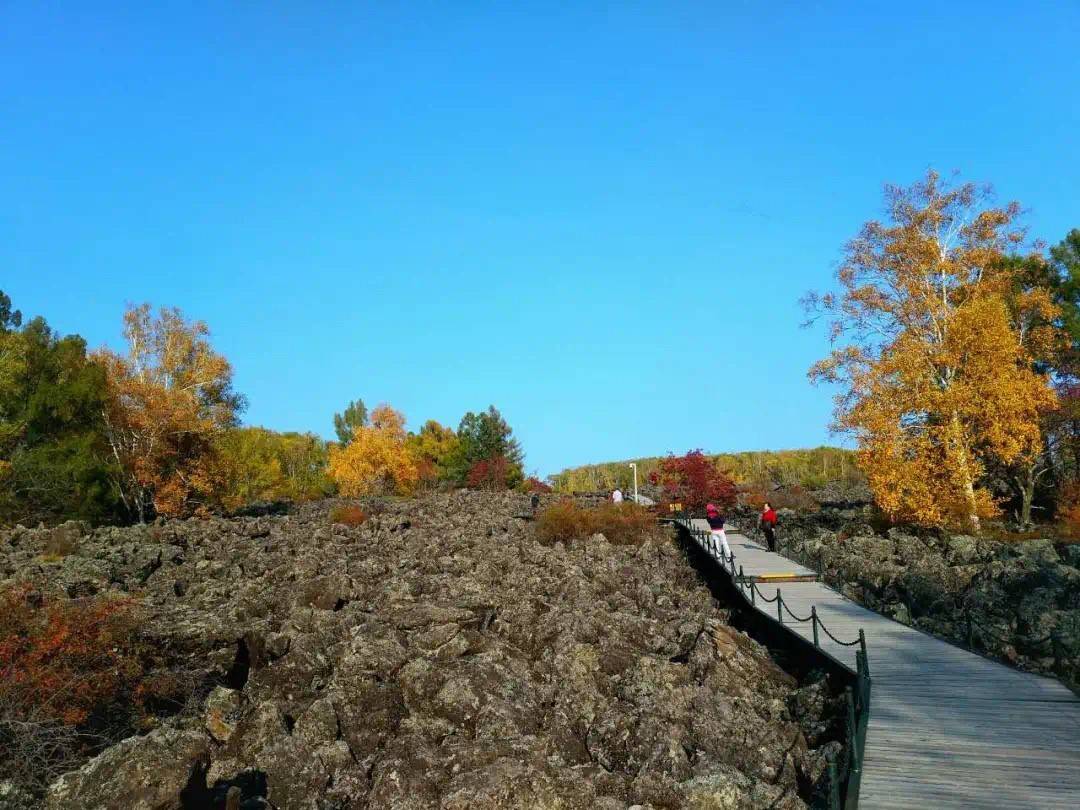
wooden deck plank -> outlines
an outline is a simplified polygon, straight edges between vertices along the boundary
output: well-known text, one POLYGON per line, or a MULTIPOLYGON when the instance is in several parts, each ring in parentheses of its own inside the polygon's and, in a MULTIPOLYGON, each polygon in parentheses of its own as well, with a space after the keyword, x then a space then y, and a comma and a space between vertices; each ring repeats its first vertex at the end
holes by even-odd
MULTIPOLYGON (((899 810, 903 808, 1080 808, 1080 698, 1054 679, 1016 670, 863 608, 819 581, 775 583, 758 582, 759 592, 772 599, 779 588, 785 604, 798 616, 808 616, 813 606, 825 627, 842 642, 856 640, 860 629, 865 632, 873 687, 859 806, 871 810, 899 810)), ((809 576, 815 573, 730 531, 727 537, 738 569, 753 578, 779 574, 809 576)), ((821 648, 854 670, 855 647, 842 646, 820 633, 821 648)), ((785 612, 785 624, 804 638, 813 640, 812 624, 791 621, 785 612)), ((757 600, 756 609, 776 622, 776 605, 757 600)), ((694 521, 694 529, 708 529, 704 521, 694 521)))

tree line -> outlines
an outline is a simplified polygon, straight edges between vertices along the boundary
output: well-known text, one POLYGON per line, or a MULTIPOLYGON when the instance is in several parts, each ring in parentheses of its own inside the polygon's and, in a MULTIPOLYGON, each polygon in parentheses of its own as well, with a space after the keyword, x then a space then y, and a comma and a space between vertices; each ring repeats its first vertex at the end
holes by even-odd
POLYGON ((73 518, 97 522, 146 521, 156 516, 181 516, 236 509, 255 501, 314 499, 330 495, 407 494, 444 485, 488 488, 543 487, 538 481, 524 477, 524 451, 496 407, 463 416, 456 430, 429 419, 417 432, 406 432, 404 415, 383 404, 370 412, 359 399, 332 418, 338 441, 325 441, 314 433, 281 432, 238 424, 247 401, 233 386, 233 366, 212 347, 208 325, 187 319, 177 308, 128 307, 123 317, 124 352, 103 348, 90 351, 80 335, 59 336, 41 315, 24 320, 7 295, 0 291, 0 522, 53 522, 73 518))
MULTIPOLYGON (((707 458, 714 467, 727 473, 740 485, 750 489, 766 491, 776 488, 802 487, 808 489, 818 489, 835 482, 848 486, 864 481, 853 450, 823 446, 818 448, 707 454, 707 458)), ((639 487, 649 482, 660 471, 666 457, 645 457, 622 461, 598 463, 564 469, 550 478, 555 490, 559 493, 609 491, 617 487, 626 490, 633 486, 633 473, 629 463, 637 463, 639 487)))

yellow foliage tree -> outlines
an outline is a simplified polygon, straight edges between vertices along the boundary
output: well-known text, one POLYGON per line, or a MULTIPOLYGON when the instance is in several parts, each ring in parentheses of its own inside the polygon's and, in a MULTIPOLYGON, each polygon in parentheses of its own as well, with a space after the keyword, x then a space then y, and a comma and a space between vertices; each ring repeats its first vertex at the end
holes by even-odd
POLYGON ((342 495, 353 497, 372 494, 393 493, 406 496, 415 490, 420 478, 417 460, 407 445, 403 414, 386 405, 381 405, 372 412, 369 425, 355 428, 352 441, 346 446, 335 446, 330 449, 328 468, 342 495))
POLYGON ((209 330, 205 323, 187 321, 179 309, 163 307, 155 318, 148 304, 128 308, 124 316, 124 333, 129 351, 122 355, 103 348, 95 356, 107 372, 108 400, 104 415, 106 437, 121 474, 115 483, 128 512, 142 521, 152 512, 173 517, 210 506, 221 477, 213 442, 223 431, 235 425, 238 411, 243 407, 243 398, 232 390, 232 367, 209 343, 209 330))
POLYGON ((417 433, 408 435, 406 442, 407 448, 417 462, 421 484, 432 486, 438 481, 447 478, 450 473, 449 465, 458 449, 460 441, 452 428, 446 427, 434 420, 428 420, 417 433))
POLYGON ((216 499, 226 509, 236 509, 256 501, 294 500, 299 501, 327 496, 334 488, 326 473, 326 450, 324 441, 312 434, 282 433, 258 427, 245 427, 227 431, 218 439, 216 446, 221 474, 221 486, 216 499))
POLYGON ((1039 415, 1055 406, 1055 397, 1045 378, 1033 371, 1031 347, 1054 341, 1048 324, 1054 308, 1044 291, 1023 288, 1015 262, 1004 261, 1024 240, 1024 232, 1015 225, 1020 206, 989 208, 987 192, 967 183, 950 189, 933 172, 911 188, 887 187, 886 196, 891 223, 869 222, 849 245, 838 275, 842 293, 806 298, 811 315, 830 314, 834 351, 810 370, 810 379, 842 384, 844 391, 836 400, 835 427, 857 437, 859 459, 879 506, 891 517, 930 526, 961 525, 978 532, 980 519, 997 513, 997 504, 981 481, 989 463, 1010 465, 1040 452, 1039 415))

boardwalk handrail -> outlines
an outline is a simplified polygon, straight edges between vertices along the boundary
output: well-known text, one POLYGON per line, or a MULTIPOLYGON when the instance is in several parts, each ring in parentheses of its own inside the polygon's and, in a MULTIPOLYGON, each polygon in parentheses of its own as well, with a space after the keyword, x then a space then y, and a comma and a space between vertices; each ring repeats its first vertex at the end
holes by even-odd
POLYGON ((759 589, 755 578, 744 575, 741 565, 737 570, 735 554, 731 552, 726 556, 709 542, 712 533, 693 528, 690 518, 675 520, 731 579, 741 597, 755 610, 759 597, 764 603, 776 604, 776 622, 785 627, 784 612, 796 623, 811 622, 814 648, 854 676, 855 688, 845 687, 846 706, 845 743, 842 761, 838 764, 832 754, 827 755, 829 780, 828 787, 829 810, 857 810, 870 707, 871 679, 869 669, 865 633, 860 627, 858 639, 845 642, 835 637, 818 616, 816 606, 811 606, 810 616, 798 617, 784 602, 781 588, 777 588, 775 597, 769 598, 759 589), (823 649, 820 643, 819 630, 836 644, 847 647, 859 646, 855 654, 856 666, 855 670, 823 649))

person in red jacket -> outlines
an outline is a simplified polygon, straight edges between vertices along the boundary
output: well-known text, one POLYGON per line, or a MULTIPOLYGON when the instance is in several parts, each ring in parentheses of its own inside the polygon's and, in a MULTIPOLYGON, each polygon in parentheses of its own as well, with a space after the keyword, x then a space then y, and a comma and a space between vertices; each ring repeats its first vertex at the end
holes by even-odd
POLYGON ((761 526, 766 538, 768 549, 772 552, 776 552, 776 546, 775 529, 777 521, 777 514, 768 502, 764 502, 763 509, 760 519, 761 526))

